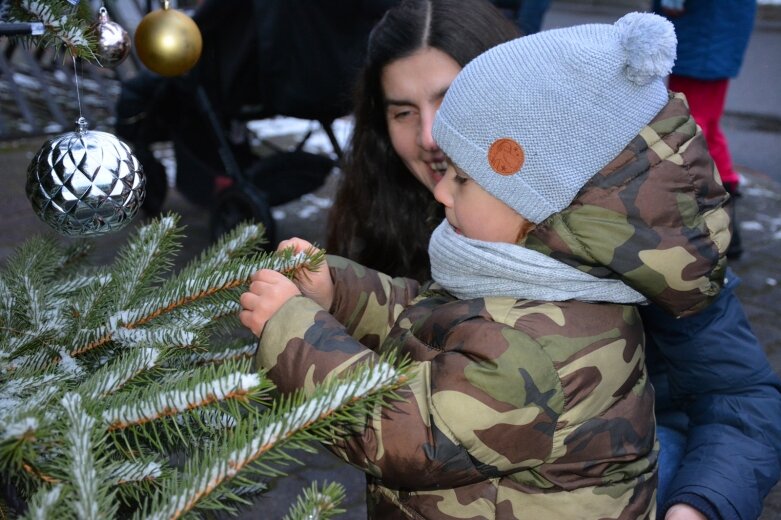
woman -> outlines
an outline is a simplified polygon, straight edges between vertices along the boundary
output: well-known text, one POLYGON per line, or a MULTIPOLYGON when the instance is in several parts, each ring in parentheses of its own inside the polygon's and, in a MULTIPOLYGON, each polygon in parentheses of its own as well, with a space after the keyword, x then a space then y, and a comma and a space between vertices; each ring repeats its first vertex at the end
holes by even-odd
MULTIPOLYGON (((411 276, 422 280, 429 278, 427 247, 432 230, 441 220, 431 191, 441 177, 443 156, 430 135, 435 113, 449 84, 464 65, 486 49, 517 36, 515 26, 487 2, 480 0, 406 0, 388 13, 372 32, 364 72, 357 93, 354 133, 329 223, 327 248, 330 253, 342 255, 389 274, 411 276)), ((763 498, 778 480, 781 466, 781 383, 770 367, 734 293, 739 280, 729 271, 725 286, 713 304, 694 316, 676 320, 653 305, 641 307, 647 339, 648 365, 657 393, 656 406, 662 450, 660 460, 659 517, 671 520, 737 518, 756 518, 761 512, 763 498)))
POLYGON ((327 243, 330 251, 353 259, 394 276, 409 276, 423 280, 429 277, 427 248, 430 234, 444 216, 432 196, 433 187, 442 176, 444 156, 434 143, 431 134, 434 115, 451 81, 465 64, 487 49, 519 36, 517 27, 488 2, 439 1, 406 3, 389 11, 371 35, 364 71, 357 87, 354 138, 346 159, 344 180, 341 184, 329 222, 327 243), (393 91, 385 95, 383 82, 385 66, 409 64, 408 70, 400 70, 397 74, 408 81, 407 88, 415 99, 402 92, 396 100, 393 91), (428 52, 411 63, 398 58, 412 55, 421 48, 421 36, 428 31, 428 52), (393 110, 393 117, 386 120, 386 107, 393 110), (407 243, 406 251, 400 251, 399 243, 407 243), (428 63, 437 68, 428 71, 428 63))

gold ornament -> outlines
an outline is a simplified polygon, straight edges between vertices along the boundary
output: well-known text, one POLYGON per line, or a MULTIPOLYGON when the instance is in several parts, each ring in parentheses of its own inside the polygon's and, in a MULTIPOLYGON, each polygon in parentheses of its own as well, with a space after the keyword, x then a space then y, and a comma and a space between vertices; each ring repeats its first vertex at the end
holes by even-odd
POLYGON ((138 26, 135 33, 135 45, 138 56, 144 65, 154 72, 163 76, 177 76, 183 74, 192 68, 197 62, 201 54, 202 46, 202 36, 196 23, 187 15, 174 9, 169 9, 169 2, 165 0, 164 8, 152 12, 144 16, 138 26))

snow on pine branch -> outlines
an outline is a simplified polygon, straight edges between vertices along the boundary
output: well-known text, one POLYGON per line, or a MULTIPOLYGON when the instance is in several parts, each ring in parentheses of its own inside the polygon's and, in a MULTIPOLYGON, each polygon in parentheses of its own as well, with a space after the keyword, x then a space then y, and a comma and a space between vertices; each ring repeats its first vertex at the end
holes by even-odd
POLYGON ((216 243, 204 251, 183 270, 179 277, 191 278, 201 273, 216 269, 233 259, 240 256, 248 256, 265 243, 265 230, 261 224, 251 224, 247 223, 238 226, 219 239, 216 243))
POLYGON ((9 379, 0 388, 0 398, 20 397, 25 396, 38 389, 44 390, 52 387, 52 384, 57 382, 60 377, 58 373, 51 372, 43 374, 17 377, 9 379))
POLYGON ((178 217, 171 215, 167 215, 139 229, 135 240, 131 240, 126 246, 121 249, 112 271, 115 279, 114 285, 119 292, 115 304, 117 308, 125 308, 134 303, 140 292, 145 289, 148 281, 168 266, 167 257, 178 249, 178 217))
POLYGON ((344 511, 336 507, 345 498, 345 492, 344 487, 337 483, 331 483, 319 489, 317 483, 313 483, 310 487, 303 490, 302 494, 298 497, 296 503, 282 520, 308 520, 312 519, 325 520, 344 511))
POLYGON ((146 398, 130 399, 127 403, 111 407, 103 411, 103 419, 108 425, 109 430, 117 430, 153 421, 162 417, 174 415, 187 411, 230 399, 243 398, 253 390, 261 385, 260 375, 238 372, 234 372, 209 380, 201 381, 187 389, 164 391, 146 398))
MULTIPOLYGON (((287 274, 303 267, 316 268, 323 255, 310 255, 305 253, 293 254, 284 252, 277 254, 261 254, 256 257, 242 261, 233 261, 219 270, 207 273, 200 277, 192 279, 181 279, 177 277, 177 283, 167 292, 160 294, 156 292, 137 307, 120 311, 108 317, 107 324, 91 330, 82 330, 76 335, 71 355, 78 356, 111 341, 120 328, 130 329, 145 325, 153 320, 178 309, 209 298, 227 290, 239 287, 247 283, 251 274, 260 269, 273 269, 287 274)), ((235 301, 230 304, 237 309, 235 301)))
POLYGON ((143 461, 130 461, 122 462, 111 470, 110 474, 112 479, 118 484, 123 484, 131 482, 140 482, 146 480, 159 478, 162 474, 162 467, 159 462, 152 460, 147 460, 143 461))
POLYGON ((218 350, 210 350, 194 352, 188 357, 188 361, 195 364, 210 363, 219 363, 228 360, 237 360, 252 357, 258 348, 257 339, 251 339, 242 345, 235 347, 229 347, 218 350))
POLYGON ((198 335, 193 331, 180 328, 167 328, 130 329, 122 327, 117 329, 113 336, 113 340, 126 347, 155 346, 167 346, 177 348, 187 347, 195 344, 198 335))
POLYGON ((22 21, 37 21, 43 24, 45 28, 44 40, 58 40, 67 46, 73 55, 78 55, 91 59, 96 59, 90 45, 94 43, 87 33, 87 25, 69 15, 67 9, 72 8, 73 2, 56 1, 20 0, 11 13, 23 12, 22 21))
POLYGON ((43 487, 32 497, 28 506, 28 512, 21 518, 32 520, 43 520, 52 518, 53 511, 59 501, 63 486, 60 483, 49 488, 43 487))
POLYGON ((264 425, 254 431, 241 432, 231 438, 235 446, 222 456, 215 456, 216 460, 192 461, 185 470, 185 475, 174 484, 179 490, 173 490, 169 500, 154 504, 153 510, 142 517, 150 520, 177 519, 192 509, 199 500, 233 477, 261 456, 286 441, 290 441, 296 434, 301 433, 309 426, 319 421, 325 421, 341 408, 381 392, 391 390, 405 378, 404 373, 385 361, 380 361, 374 364, 361 366, 343 380, 338 379, 319 387, 309 399, 291 401, 264 417, 264 425))
POLYGON ((101 518, 98 501, 98 475, 92 438, 97 421, 83 410, 80 394, 74 393, 69 393, 62 397, 61 404, 65 409, 69 422, 69 427, 66 435, 68 443, 70 463, 70 473, 78 496, 73 504, 78 519, 97 519, 101 518))
MULTIPOLYGON (((4 279, 0 276, 0 327, 7 327, 11 322, 15 299, 4 279)), ((2 345, 2 340, 0 340, 0 345, 2 345)))
POLYGON ((110 273, 96 273, 98 274, 80 275, 58 282, 52 289, 54 296, 67 296, 71 294, 94 285, 99 287, 104 286, 111 282, 112 278, 110 273))
POLYGON ((228 300, 228 301, 213 303, 198 302, 176 309, 169 314, 168 319, 169 325, 174 328, 180 327, 185 327, 193 329, 199 329, 205 327, 211 323, 224 317, 232 315, 237 315, 242 308, 237 300, 228 300))
POLYGON ((115 393, 136 376, 141 373, 154 367, 160 357, 160 350, 153 348, 140 348, 127 351, 121 358, 100 368, 79 386, 79 391, 91 399, 95 399, 115 393))
MULTIPOLYGON (((0 397, 0 439, 16 439, 20 440, 30 434, 34 434, 40 425, 39 416, 42 410, 47 410, 46 406, 59 391, 56 385, 48 384, 42 387, 33 387, 32 395, 25 395, 21 393, 3 393, 0 397)), ((43 414, 44 421, 51 421, 55 414, 50 411, 43 414)))
POLYGON ((0 434, 0 441, 5 441, 13 439, 20 439, 28 434, 36 431, 39 426, 38 418, 29 416, 27 417, 23 417, 16 421, 15 422, 7 423, 3 419, 3 428, 0 434))
MULTIPOLYGON (((252 494, 261 489, 251 479, 267 462, 286 457, 285 451, 311 442, 333 440, 335 426, 350 418, 359 420, 389 392, 371 394, 372 377, 367 371, 351 384, 353 376, 326 390, 316 390, 316 402, 301 398, 278 406, 272 399, 273 384, 261 373, 250 373, 257 341, 238 328, 239 294, 254 271, 270 267, 291 276, 299 269, 316 269, 323 254, 264 253, 257 248, 263 232, 257 225, 239 228, 178 274, 171 272, 180 234, 173 216, 141 227, 111 265, 95 267, 87 262, 86 250, 30 237, 0 272, 0 471, 26 486, 21 490, 30 518, 112 518, 121 506, 128 517, 135 512, 155 511, 178 496, 187 496, 188 510, 220 507, 223 503, 238 500, 238 488, 252 494), (203 485, 196 485, 195 497, 179 477, 182 459, 196 461, 186 473, 212 480, 215 458, 241 462, 241 455, 251 456, 251 469, 217 489, 215 495, 202 494, 203 485), (342 400, 350 406, 328 415, 342 400), (372 395, 362 402, 361 392, 372 395), (249 452, 242 451, 254 439, 249 452)), ((226 461, 219 474, 230 475, 226 461)))

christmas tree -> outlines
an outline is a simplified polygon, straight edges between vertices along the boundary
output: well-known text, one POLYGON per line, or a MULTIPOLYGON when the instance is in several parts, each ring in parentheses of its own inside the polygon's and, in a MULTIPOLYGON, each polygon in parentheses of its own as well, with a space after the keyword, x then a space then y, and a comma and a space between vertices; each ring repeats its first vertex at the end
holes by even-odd
MULTIPOLYGON (((88 264, 89 242, 66 246, 53 238, 33 237, 18 248, 0 273, 0 472, 27 504, 26 518, 174 518, 211 510, 231 510, 264 489, 264 479, 282 475, 283 465, 292 459, 288 450, 300 449, 344 435, 387 401, 404 379, 405 366, 387 358, 323 385, 310 395, 277 396, 267 377, 251 368, 257 341, 237 323, 238 297, 252 272, 267 267, 292 275, 299 269, 318 269, 322 254, 264 253, 262 226, 240 225, 176 273, 171 272, 182 231, 175 216, 169 214, 139 228, 108 267, 88 264)), ((310 488, 291 509, 290 518, 327 518, 337 512, 342 491, 337 484, 310 488)))

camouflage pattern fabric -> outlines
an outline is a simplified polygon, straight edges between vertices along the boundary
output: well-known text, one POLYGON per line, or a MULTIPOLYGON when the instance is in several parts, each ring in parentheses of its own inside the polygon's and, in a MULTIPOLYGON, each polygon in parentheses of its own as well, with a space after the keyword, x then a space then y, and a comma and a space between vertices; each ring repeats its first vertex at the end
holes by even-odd
POLYGON ((598 277, 619 278, 674 315, 682 316, 694 313, 708 305, 722 288, 726 263, 725 254, 730 241, 729 216, 725 206, 729 197, 723 186, 700 129, 691 117, 684 95, 671 93, 668 104, 617 157, 588 182, 568 208, 552 216, 536 228, 524 245, 598 277))
POLYGON ((307 389, 389 349, 413 358, 411 379, 399 392, 401 399, 375 411, 362 431, 330 447, 336 454, 368 473, 368 505, 371 518, 457 519, 568 518, 638 519, 655 517, 657 443, 654 436, 653 391, 645 372, 643 332, 636 307, 573 301, 555 303, 497 298, 458 301, 433 284, 422 288, 412 280, 391 278, 338 257, 327 257, 338 295, 330 314, 306 297, 293 298, 268 322, 260 341, 256 360, 283 392, 307 389))

